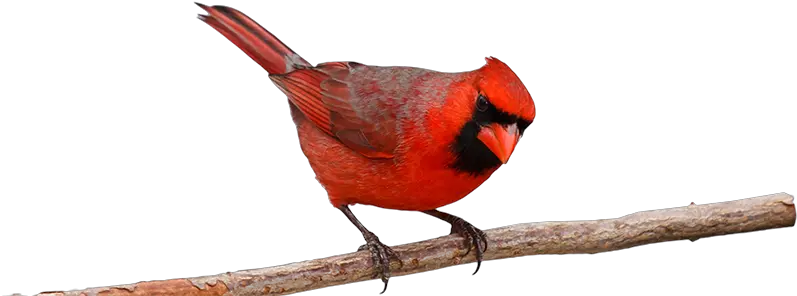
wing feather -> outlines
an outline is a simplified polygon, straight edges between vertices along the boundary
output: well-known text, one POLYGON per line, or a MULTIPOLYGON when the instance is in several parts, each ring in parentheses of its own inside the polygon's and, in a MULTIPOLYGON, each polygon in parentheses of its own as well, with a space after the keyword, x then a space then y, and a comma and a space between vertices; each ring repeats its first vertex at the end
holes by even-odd
POLYGON ((300 69, 284 74, 270 76, 277 86, 286 94, 291 102, 317 127, 350 148, 369 158, 392 158, 397 142, 394 130, 390 130, 395 124, 392 117, 367 118, 358 108, 354 102, 352 87, 349 80, 349 75, 357 63, 334 62, 321 64, 314 68, 300 69))

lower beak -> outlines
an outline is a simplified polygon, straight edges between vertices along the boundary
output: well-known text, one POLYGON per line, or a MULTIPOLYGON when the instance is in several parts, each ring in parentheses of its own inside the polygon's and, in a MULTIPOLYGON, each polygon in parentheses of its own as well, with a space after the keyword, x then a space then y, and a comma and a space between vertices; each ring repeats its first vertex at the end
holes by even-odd
POLYGON ((476 137, 489 148, 499 159, 503 164, 507 163, 519 139, 520 135, 516 124, 512 124, 507 126, 504 126, 494 123, 482 128, 476 137))

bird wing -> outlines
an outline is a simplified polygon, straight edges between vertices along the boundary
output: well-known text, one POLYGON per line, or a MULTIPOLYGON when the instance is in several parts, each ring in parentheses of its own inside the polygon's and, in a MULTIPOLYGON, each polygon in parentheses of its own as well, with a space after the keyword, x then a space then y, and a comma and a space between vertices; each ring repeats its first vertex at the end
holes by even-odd
POLYGON ((273 82, 287 95, 289 100, 318 128, 335 138, 348 147, 369 158, 383 159, 392 158, 397 144, 395 133, 396 117, 385 108, 377 108, 379 103, 375 100, 363 100, 357 96, 351 80, 351 73, 359 67, 366 66, 352 62, 331 62, 320 64, 314 68, 299 69, 285 74, 269 75, 273 82))

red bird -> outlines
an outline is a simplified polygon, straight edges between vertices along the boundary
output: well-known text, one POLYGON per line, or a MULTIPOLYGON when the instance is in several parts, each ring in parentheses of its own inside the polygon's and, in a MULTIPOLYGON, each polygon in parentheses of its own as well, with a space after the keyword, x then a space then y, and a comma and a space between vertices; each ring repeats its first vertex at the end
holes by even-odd
POLYGON ((353 62, 329 62, 313 66, 253 20, 233 8, 222 6, 207 6, 197 3, 209 15, 199 15, 199 19, 207 23, 236 45, 269 73, 270 78, 287 96, 293 120, 297 128, 301 148, 315 173, 317 179, 327 191, 329 199, 361 232, 386 289, 390 272, 390 259, 399 259, 393 251, 362 225, 349 209, 348 205, 363 204, 397 210, 420 211, 450 223, 452 231, 464 237, 468 253, 474 246, 478 270, 488 243, 482 231, 460 218, 435 209, 459 200, 479 186, 497 169, 509 159, 518 141, 535 117, 535 105, 525 86, 507 65, 495 58, 487 58, 485 66, 469 72, 445 73, 418 68, 369 66, 353 62))

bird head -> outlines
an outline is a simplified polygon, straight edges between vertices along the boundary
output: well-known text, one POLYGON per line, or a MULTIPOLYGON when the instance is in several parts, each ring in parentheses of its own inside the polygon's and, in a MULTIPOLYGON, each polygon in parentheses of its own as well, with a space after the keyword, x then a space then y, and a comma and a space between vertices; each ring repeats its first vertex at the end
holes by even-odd
POLYGON ((452 146, 455 158, 451 166, 456 170, 476 175, 480 175, 507 163, 524 131, 533 121, 536 115, 536 108, 531 96, 521 81, 507 65, 495 58, 489 57, 485 66, 469 73, 451 97, 451 107, 457 109, 455 121, 462 123, 452 146))

